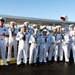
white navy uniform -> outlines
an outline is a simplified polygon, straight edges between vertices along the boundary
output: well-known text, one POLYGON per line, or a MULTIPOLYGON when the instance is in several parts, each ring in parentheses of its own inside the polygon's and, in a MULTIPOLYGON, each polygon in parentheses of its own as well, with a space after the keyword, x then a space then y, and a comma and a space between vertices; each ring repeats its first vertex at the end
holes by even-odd
POLYGON ((14 58, 17 59, 17 44, 16 35, 17 35, 18 31, 18 30, 14 28, 14 29, 9 28, 9 44, 8 51, 8 55, 7 60, 10 61, 11 59, 11 55, 12 45, 14 49, 14 58), (15 36, 13 36, 13 33, 16 34, 15 36))
POLYGON ((60 31, 58 34, 57 32, 58 40, 57 38, 58 42, 58 53, 59 59, 61 62, 62 58, 61 60, 61 55, 62 45, 61 41, 62 39, 62 35, 60 31))
POLYGON ((19 42, 18 50, 17 61, 17 65, 20 65, 21 63, 21 59, 23 53, 23 63, 26 64, 27 64, 27 58, 26 45, 26 34, 27 36, 26 32, 21 32, 21 31, 17 33, 16 40, 20 41, 19 42), (20 39, 23 37, 25 39, 20 39))
POLYGON ((29 26, 28 28, 26 28, 30 34, 31 36, 33 33, 33 28, 32 30, 29 26))
POLYGON ((29 64, 33 64, 32 63, 36 64, 37 60, 38 50, 38 39, 37 35, 33 36, 35 35, 31 35, 29 41, 30 44, 31 42, 30 49, 29 60, 29 64), (35 42, 34 43, 34 41, 35 41, 35 42))
MULTIPOLYGON (((28 59, 29 56, 29 43, 30 33, 28 32, 26 32, 26 45, 25 43, 26 49, 26 55, 28 59)), ((26 63, 27 63, 27 62, 26 61, 26 63)))
POLYGON ((63 58, 63 53, 64 51, 65 61, 65 62, 69 62, 68 55, 68 48, 69 38, 68 34, 64 33, 66 34, 62 34, 62 47, 61 54, 60 57, 62 62, 63 58))
POLYGON ((57 33, 53 33, 52 35, 51 33, 50 40, 50 49, 48 59, 50 62, 52 60, 52 56, 54 56, 54 60, 57 61, 58 49, 58 45, 56 45, 57 41, 57 33), (51 43, 55 42, 54 43, 54 44, 51 43))
POLYGON ((74 35, 74 29, 73 31, 69 31, 68 35, 69 33, 69 38, 68 49, 68 58, 70 58, 70 52, 73 48, 72 43, 73 41, 71 36, 70 38, 70 35, 74 35))
POLYGON ((48 50, 49 44, 49 39, 47 35, 45 36, 41 36, 40 41, 40 52, 39 61, 41 64, 44 60, 45 64, 47 62, 46 58, 47 58, 46 54, 48 50), (47 43, 44 43, 45 42, 47 43))
POLYGON ((5 65, 9 65, 7 64, 6 64, 5 60, 6 52, 6 41, 4 36, 2 36, 2 33, 5 33, 5 35, 9 35, 8 29, 4 26, 2 27, 0 27, 0 47, 2 58, 2 64, 5 65))
POLYGON ((75 34, 73 33, 71 38, 70 39, 71 44, 72 48, 73 58, 75 63, 75 34))

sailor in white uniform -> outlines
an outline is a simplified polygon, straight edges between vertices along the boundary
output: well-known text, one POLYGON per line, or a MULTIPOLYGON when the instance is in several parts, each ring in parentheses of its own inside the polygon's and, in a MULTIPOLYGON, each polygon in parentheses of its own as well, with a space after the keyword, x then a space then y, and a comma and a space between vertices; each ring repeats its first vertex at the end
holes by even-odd
POLYGON ((69 62, 68 55, 68 49, 69 37, 67 33, 66 35, 65 28, 63 28, 61 29, 62 35, 62 47, 61 51, 60 55, 61 53, 60 57, 63 62, 63 53, 64 51, 65 62, 69 62))
POLYGON ((6 44, 5 37, 9 37, 9 35, 8 28, 4 26, 5 19, 1 17, 0 18, 0 47, 2 59, 2 65, 8 66, 6 65, 8 65, 5 60, 6 52, 6 44))
POLYGON ((35 66, 37 62, 38 50, 38 34, 37 36, 38 29, 35 29, 34 32, 33 36, 32 34, 29 40, 29 43, 31 43, 30 48, 29 61, 29 65, 32 65, 34 62, 35 66))
POLYGON ((69 38, 68 49, 69 50, 68 53, 68 58, 70 58, 70 53, 73 48, 72 43, 72 35, 73 35, 75 31, 74 30, 74 24, 70 24, 69 26, 70 30, 68 34, 69 34, 69 38))
POLYGON ((56 25, 57 29, 57 34, 59 43, 58 44, 58 56, 60 61, 62 61, 61 56, 62 45, 61 40, 62 40, 61 27, 59 24, 57 27, 56 25))
POLYGON ((30 34, 31 36, 33 33, 32 27, 31 29, 29 26, 29 22, 27 21, 28 22, 24 22, 24 24, 26 27, 26 28, 30 34))
MULTIPOLYGON (((29 47, 30 47, 29 43, 29 39, 31 34, 29 32, 27 28, 26 29, 26 46, 25 44, 26 48, 26 52, 27 56, 26 54, 27 58, 29 58, 29 47)), ((26 61, 26 63, 27 63, 27 62, 26 61)))
POLYGON ((40 45, 40 52, 39 59, 40 64, 41 63, 45 62, 43 63, 47 63, 47 59, 45 58, 47 58, 46 54, 48 50, 49 46, 49 37, 47 35, 47 30, 43 30, 43 34, 41 38, 40 45))
POLYGON ((47 35, 51 34, 50 33, 46 27, 47 26, 43 26, 42 28, 42 32, 41 32, 43 35, 43 30, 47 30, 47 35))
POLYGON ((22 56, 23 56, 23 64, 27 65, 27 51, 26 51, 26 40, 27 40, 27 36, 28 34, 26 33, 26 26, 25 25, 22 25, 21 31, 17 33, 16 40, 18 40, 19 41, 19 46, 18 46, 17 65, 21 65, 21 58, 22 58, 22 56), (23 55, 22 55, 23 54, 23 55))
POLYGON ((8 52, 7 61, 10 62, 12 54, 11 51, 12 53, 12 46, 14 50, 14 57, 16 61, 17 57, 17 43, 16 36, 18 32, 18 29, 15 28, 15 22, 13 21, 10 22, 9 35, 9 41, 8 52))
POLYGON ((69 37, 69 46, 68 44, 69 52, 69 59, 70 57, 70 52, 72 49, 73 59, 75 63, 75 35, 74 24, 70 24, 70 28, 69 37))
POLYGON ((53 27, 53 32, 50 37, 50 47, 48 59, 50 62, 52 60, 52 56, 54 56, 54 60, 57 61, 58 53, 58 49, 57 36, 57 27, 53 27))
POLYGON ((74 34, 70 35, 72 38, 72 51, 74 63, 75 63, 75 32, 74 30, 74 34))

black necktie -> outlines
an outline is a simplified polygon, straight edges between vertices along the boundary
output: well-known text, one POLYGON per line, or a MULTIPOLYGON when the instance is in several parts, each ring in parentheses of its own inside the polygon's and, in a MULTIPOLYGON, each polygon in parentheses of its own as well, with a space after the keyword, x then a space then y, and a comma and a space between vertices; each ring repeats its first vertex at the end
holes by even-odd
POLYGON ((45 37, 45 42, 47 42, 47 37, 45 37))
POLYGON ((37 36, 34 36, 36 42, 37 44, 37 36))
POLYGON ((56 34, 54 34, 55 40, 56 42, 56 34))
POLYGON ((62 39, 64 39, 65 34, 62 34, 62 39))
POLYGON ((12 35, 14 33, 15 29, 13 29, 12 31, 12 35))

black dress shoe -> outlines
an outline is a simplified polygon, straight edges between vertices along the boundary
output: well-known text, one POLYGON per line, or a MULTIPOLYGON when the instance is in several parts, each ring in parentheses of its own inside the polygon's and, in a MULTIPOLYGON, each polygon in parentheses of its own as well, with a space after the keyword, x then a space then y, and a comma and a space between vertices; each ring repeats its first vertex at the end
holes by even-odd
POLYGON ((29 66, 32 66, 30 63, 29 66))
POLYGON ((34 63, 35 66, 38 64, 34 63))
POLYGON ((44 62, 44 64, 47 64, 47 62, 44 62))
POLYGON ((40 62, 40 66, 42 63, 43 62, 40 62))
POLYGON ((22 65, 20 64, 16 65, 19 67, 22 65))
POLYGON ((7 61, 8 65, 10 62, 11 61, 7 61))
POLYGON ((27 63, 24 64, 27 66, 27 63))

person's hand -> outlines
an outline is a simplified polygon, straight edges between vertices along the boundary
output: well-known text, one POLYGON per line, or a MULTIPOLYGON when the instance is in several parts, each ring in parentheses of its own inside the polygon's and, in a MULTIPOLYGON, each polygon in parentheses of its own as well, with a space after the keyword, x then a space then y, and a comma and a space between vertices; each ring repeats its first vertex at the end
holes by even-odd
POLYGON ((9 44, 9 43, 7 43, 6 45, 8 48, 9 44))
POLYGON ((52 44, 55 44, 53 41, 52 44))
POLYGON ((62 43, 64 41, 62 38, 62 43))
POLYGON ((66 44, 68 43, 64 42, 64 46, 68 45, 66 44))
POLYGON ((58 45, 58 43, 55 44, 58 45))
POLYGON ((14 33, 11 35, 16 36, 16 34, 14 33))
POLYGON ((73 44, 75 45, 75 41, 73 44))
POLYGON ((46 44, 45 40, 44 43, 45 44, 46 44))
POLYGON ((74 34, 70 34, 70 37, 74 36, 72 35, 74 34))
POLYGON ((34 48, 37 48, 37 45, 35 45, 34 48))
POLYGON ((50 49, 50 47, 48 47, 48 52, 50 49))
POLYGON ((25 37, 21 37, 20 40, 23 40, 24 38, 25 37))
POLYGON ((5 33, 4 32, 0 35, 5 36, 5 33))

